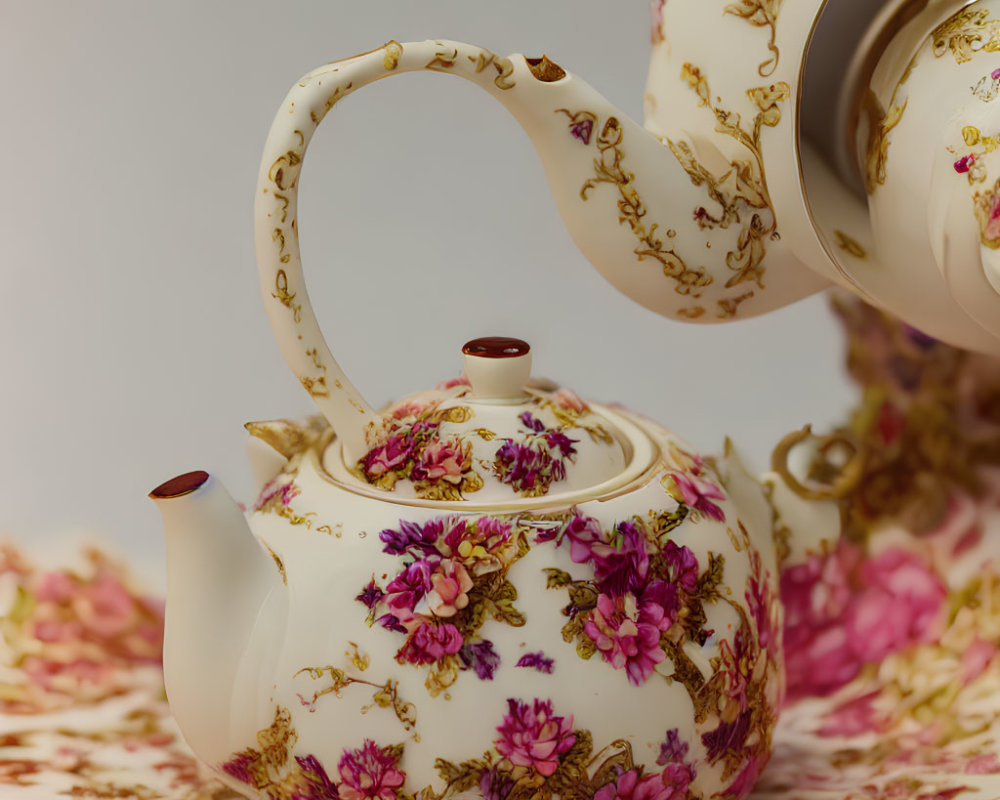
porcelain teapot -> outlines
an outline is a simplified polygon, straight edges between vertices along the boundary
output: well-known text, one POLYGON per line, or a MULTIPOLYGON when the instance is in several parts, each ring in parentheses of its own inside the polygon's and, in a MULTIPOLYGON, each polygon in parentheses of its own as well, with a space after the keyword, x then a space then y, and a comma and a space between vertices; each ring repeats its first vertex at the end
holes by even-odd
MULTIPOLYGON (((397 43, 313 70, 292 89, 269 140, 262 168, 268 179, 258 196, 259 247, 272 254, 260 262, 272 295, 299 296, 293 189, 305 149, 317 125, 340 99, 373 81, 417 69, 462 76, 490 93, 512 113, 536 146, 561 216, 579 248, 608 281, 635 300, 665 316, 702 323, 745 318, 779 308, 833 284, 851 291, 927 333, 967 349, 1000 353, 1000 266, 1000 172, 996 133, 989 119, 1000 84, 995 54, 1000 48, 999 0, 848 0, 783 3, 779 0, 653 0, 653 48, 645 100, 645 128, 632 121, 587 84, 547 57, 501 56, 483 48, 449 41, 397 43)), ((284 345, 300 377, 316 381, 321 369, 292 341, 284 345)), ((268 304, 272 318, 296 306, 291 299, 285 310, 268 304)), ((350 389, 328 403, 358 399, 350 389)))
MULTIPOLYGON (((447 71, 476 82, 507 105, 538 146, 561 211, 582 249, 615 285, 665 314, 698 320, 761 312, 813 291, 824 282, 796 259, 793 235, 777 234, 778 198, 795 183, 794 168, 763 179, 767 132, 790 134, 783 110, 796 96, 780 81, 744 93, 755 114, 723 111, 701 68, 689 65, 680 73, 697 109, 714 120, 705 134, 660 141, 615 111, 594 91, 547 58, 502 57, 468 44, 432 41, 384 47, 313 71, 296 84, 279 110, 265 148, 257 190, 256 236, 262 293, 282 353, 323 415, 307 422, 250 422, 248 450, 261 493, 247 512, 205 471, 183 474, 152 490, 167 529, 168 575, 164 672, 173 713, 191 748, 233 789, 257 798, 486 798, 655 796, 744 797, 766 762, 784 686, 777 565, 839 535, 838 488, 804 486, 788 468, 757 480, 747 475, 731 445, 720 457, 702 457, 666 428, 620 408, 586 402, 570 390, 530 377, 530 347, 518 339, 493 337, 466 343, 463 375, 375 411, 345 376, 323 339, 304 285, 297 239, 297 183, 314 128, 344 95, 376 79, 414 69, 447 71), (751 162, 734 156, 719 179, 705 166, 709 146, 757 152, 751 162), (698 264, 679 243, 700 235, 699 250, 722 252, 735 234, 735 247, 712 268, 698 264), (644 170, 655 161, 664 172, 652 181, 644 170)), ((784 40, 773 25, 770 61, 754 68, 778 76, 784 40)), ((833 458, 844 482, 857 461, 833 458)), ((783 444, 783 453, 808 435, 803 433, 783 444)))
POLYGON ((530 348, 521 340, 493 337, 466 344, 464 376, 393 403, 366 428, 358 459, 326 421, 249 423, 251 460, 263 488, 246 514, 214 478, 201 471, 181 475, 152 490, 167 531, 168 574, 164 669, 171 710, 189 745, 229 786, 253 798, 294 798, 607 797, 639 791, 663 795, 744 797, 767 760, 785 682, 776 566, 794 544, 815 550, 839 536, 839 508, 830 500, 805 501, 773 474, 762 485, 747 475, 730 446, 720 458, 703 458, 667 429, 624 410, 585 402, 570 390, 529 378, 530 348))

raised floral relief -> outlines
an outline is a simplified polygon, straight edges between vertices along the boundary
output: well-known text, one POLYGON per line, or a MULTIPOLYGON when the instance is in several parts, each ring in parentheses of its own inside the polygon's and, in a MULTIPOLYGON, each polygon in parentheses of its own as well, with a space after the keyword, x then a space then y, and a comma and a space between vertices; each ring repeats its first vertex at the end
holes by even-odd
POLYGON ((485 427, 472 427, 476 413, 469 405, 442 406, 445 400, 458 400, 470 391, 468 381, 461 379, 443 384, 433 391, 401 401, 384 415, 381 424, 372 426, 367 433, 368 452, 357 463, 353 472, 369 484, 391 492, 401 480, 409 483, 420 499, 460 501, 484 487, 484 476, 491 476, 522 497, 546 496, 554 484, 567 479, 567 467, 576 461, 578 439, 569 436, 586 434, 594 441, 604 445, 614 445, 614 439, 573 391, 535 392, 525 401, 529 409, 518 414, 520 432, 506 438, 485 427))
POLYGON ((273 800, 439 800, 473 794, 490 800, 687 800, 702 797, 690 788, 697 776, 695 763, 688 760, 689 745, 680 738, 677 728, 666 731, 655 762, 663 771, 653 771, 636 764, 629 742, 619 739, 595 752, 591 731, 575 728, 573 715, 556 711, 551 700, 508 698, 491 747, 480 756, 456 764, 439 757, 434 763, 443 789, 407 787, 403 745, 381 745, 367 738, 360 747, 344 749, 333 776, 315 755, 293 755, 297 739, 288 710, 277 706, 273 723, 257 733, 257 747, 247 747, 219 766, 223 772, 273 800))
POLYGON ((380 532, 384 552, 405 559, 398 574, 382 586, 373 577, 356 598, 369 609, 368 622, 405 637, 396 655, 397 662, 427 668, 426 689, 435 696, 454 684, 460 671, 472 670, 481 680, 491 680, 500 660, 492 643, 478 632, 488 617, 515 627, 524 625, 524 615, 514 606, 518 593, 506 576, 511 565, 527 552, 529 530, 513 518, 445 516, 422 523, 401 520, 398 528, 380 532))
POLYGON ((358 463, 355 470, 361 478, 380 488, 391 490, 398 480, 411 480, 418 497, 436 500, 462 500, 465 495, 482 489, 482 477, 474 468, 471 443, 462 441, 458 436, 441 436, 439 430, 443 422, 462 423, 471 418, 472 411, 463 405, 440 409, 436 402, 425 407, 403 406, 384 419, 381 428, 370 431, 368 437, 369 451, 358 463))
POLYGON ((566 478, 566 462, 575 460, 576 450, 574 446, 576 440, 572 439, 557 428, 547 428, 543 422, 526 410, 518 417, 527 434, 519 440, 506 439, 495 456, 493 471, 501 482, 509 485, 522 496, 533 497, 547 494, 552 483, 566 478))

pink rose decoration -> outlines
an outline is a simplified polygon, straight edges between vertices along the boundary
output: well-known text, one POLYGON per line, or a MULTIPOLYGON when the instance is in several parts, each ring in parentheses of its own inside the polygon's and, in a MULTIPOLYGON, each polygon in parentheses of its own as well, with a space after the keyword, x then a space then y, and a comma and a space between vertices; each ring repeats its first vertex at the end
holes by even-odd
POLYGON ((922 558, 898 548, 892 548, 873 558, 865 559, 856 546, 842 540, 834 552, 824 557, 817 556, 784 572, 781 579, 781 594, 786 608, 785 645, 789 700, 808 695, 828 694, 854 678, 865 663, 876 663, 907 646, 937 640, 942 625, 946 589, 942 581, 922 558))
POLYGON ((427 595, 428 610, 437 617, 451 617, 468 605, 469 599, 467 593, 473 586, 473 581, 464 567, 457 562, 450 559, 444 559, 438 565, 435 571, 431 576, 432 591, 427 595))
POLYGON ((339 795, 342 800, 368 800, 375 797, 381 800, 393 800, 405 781, 405 773, 398 769, 398 759, 389 748, 381 748, 372 741, 366 739, 362 748, 345 750, 338 765, 339 774, 342 782, 337 789, 339 795))
POLYGON ((460 483, 462 479, 462 473, 469 467, 467 454, 463 449, 460 441, 456 438, 451 438, 434 441, 424 447, 420 455, 420 459, 413 469, 412 477, 416 480, 426 480, 430 481, 445 480, 454 484, 460 483))
POLYGON ((573 718, 554 715, 551 702, 535 698, 532 705, 513 698, 508 700, 508 712, 497 729, 501 736, 495 743, 498 752, 516 766, 532 768, 545 777, 552 775, 558 767, 560 757, 570 750, 577 740, 572 730, 573 718))
POLYGON ((672 473, 670 479, 674 489, 671 494, 675 499, 717 521, 725 521, 725 515, 721 508, 711 501, 716 500, 725 500, 725 495, 717 485, 693 474, 672 473))

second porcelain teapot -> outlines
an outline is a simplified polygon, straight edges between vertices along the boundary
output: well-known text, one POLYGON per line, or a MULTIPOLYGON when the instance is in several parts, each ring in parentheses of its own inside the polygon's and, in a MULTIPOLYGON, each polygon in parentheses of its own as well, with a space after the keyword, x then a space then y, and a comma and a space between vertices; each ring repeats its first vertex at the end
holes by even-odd
MULTIPOLYGON (((377 50, 318 68, 293 87, 267 141, 258 206, 262 278, 277 298, 302 297, 295 237, 295 183, 306 146, 322 118, 348 94, 375 80, 417 69, 462 76, 490 93, 514 115, 536 146, 562 218, 586 258, 618 289, 660 314, 701 323, 754 316, 793 302, 832 284, 845 288, 939 339, 982 352, 1000 352, 1000 261, 1000 188, 992 114, 1000 82, 995 54, 1000 48, 999 0, 890 0, 876 3, 762 0, 654 0, 654 44, 646 95, 646 128, 629 119, 579 78, 547 58, 503 57, 482 48, 450 41, 390 42, 377 50), (838 58, 830 56, 848 13, 869 24, 854 23, 857 41, 846 41, 838 58)), ((286 307, 267 304, 287 356, 302 379, 316 381, 322 372, 293 340, 286 307)), ((320 405, 358 399, 348 387, 320 405)))

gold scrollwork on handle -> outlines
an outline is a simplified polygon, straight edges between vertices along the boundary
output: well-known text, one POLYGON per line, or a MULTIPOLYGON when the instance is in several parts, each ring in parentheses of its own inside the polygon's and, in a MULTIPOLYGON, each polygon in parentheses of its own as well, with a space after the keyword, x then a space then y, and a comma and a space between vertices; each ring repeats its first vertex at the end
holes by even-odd
MULTIPOLYGON (((494 85, 501 90, 509 90, 515 86, 515 82, 509 78, 513 74, 514 68, 512 61, 508 58, 499 56, 488 50, 482 49, 475 55, 468 55, 467 59, 471 62, 475 75, 480 73, 492 65, 498 74, 494 81, 494 85)), ((437 71, 453 70, 458 62, 459 52, 457 48, 448 48, 439 42, 439 48, 434 57, 425 65, 425 69, 437 71)))
POLYGON ((268 172, 268 177, 280 190, 284 191, 294 187, 301 169, 302 155, 299 151, 289 150, 274 161, 268 172))
POLYGON ((302 304, 293 302, 298 294, 295 292, 289 292, 287 275, 284 269, 279 269, 276 274, 275 283, 275 289, 271 296, 278 300, 293 312, 293 318, 295 323, 301 323, 301 318, 302 304))

